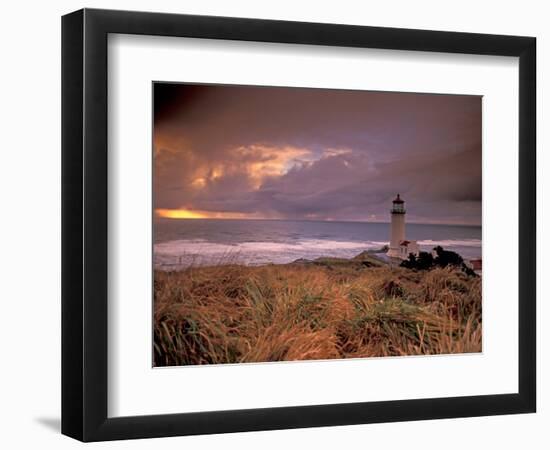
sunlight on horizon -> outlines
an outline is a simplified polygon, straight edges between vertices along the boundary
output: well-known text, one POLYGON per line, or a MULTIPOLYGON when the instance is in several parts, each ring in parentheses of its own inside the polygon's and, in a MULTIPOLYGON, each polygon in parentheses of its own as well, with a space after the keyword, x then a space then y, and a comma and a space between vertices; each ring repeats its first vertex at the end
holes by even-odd
POLYGON ((156 209, 155 212, 158 217, 173 219, 261 219, 266 218, 255 214, 251 214, 232 212, 217 212, 183 209, 156 209))

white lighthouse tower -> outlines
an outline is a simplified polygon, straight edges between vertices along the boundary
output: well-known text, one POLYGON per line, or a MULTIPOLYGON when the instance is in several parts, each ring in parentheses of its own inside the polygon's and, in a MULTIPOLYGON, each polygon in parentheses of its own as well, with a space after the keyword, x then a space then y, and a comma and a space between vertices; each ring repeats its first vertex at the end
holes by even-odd
POLYGON ((405 207, 405 203, 401 198, 399 193, 393 201, 391 212, 391 220, 390 243, 389 249, 387 253, 388 256, 404 259, 407 259, 410 253, 417 255, 419 251, 418 246, 416 241, 408 241, 405 237, 405 218, 406 212, 405 207))

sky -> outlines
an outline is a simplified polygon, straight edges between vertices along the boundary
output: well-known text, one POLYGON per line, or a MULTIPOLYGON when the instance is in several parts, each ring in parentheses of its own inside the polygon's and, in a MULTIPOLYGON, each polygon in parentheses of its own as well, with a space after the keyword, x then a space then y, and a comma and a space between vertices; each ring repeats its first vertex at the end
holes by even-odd
POLYGON ((392 199, 399 193, 406 203, 408 222, 481 225, 481 96, 472 96, 275 87, 154 83, 154 206, 157 217, 180 219, 205 218, 323 220, 388 222, 392 199))

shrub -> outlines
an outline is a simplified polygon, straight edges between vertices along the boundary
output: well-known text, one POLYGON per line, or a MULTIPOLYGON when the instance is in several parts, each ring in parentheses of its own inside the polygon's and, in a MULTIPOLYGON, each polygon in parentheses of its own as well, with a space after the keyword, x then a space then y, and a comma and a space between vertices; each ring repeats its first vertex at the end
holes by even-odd
POLYGON ((459 269, 468 275, 474 277, 478 276, 475 272, 465 264, 463 258, 458 253, 445 250, 440 246, 436 246, 434 250, 437 256, 434 258, 432 254, 427 252, 419 252, 418 257, 411 253, 408 259, 402 262, 400 266, 410 269, 417 270, 430 270, 436 267, 454 267, 459 269))

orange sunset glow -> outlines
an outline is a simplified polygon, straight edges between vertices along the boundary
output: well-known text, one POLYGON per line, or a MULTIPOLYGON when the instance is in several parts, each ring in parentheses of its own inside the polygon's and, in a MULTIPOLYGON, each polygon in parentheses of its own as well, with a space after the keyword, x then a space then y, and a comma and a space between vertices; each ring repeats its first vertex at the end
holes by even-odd
POLYGON ((172 219, 249 219, 253 218, 257 219, 262 217, 250 214, 231 212, 222 212, 200 211, 185 209, 156 209, 155 212, 158 217, 172 219))

